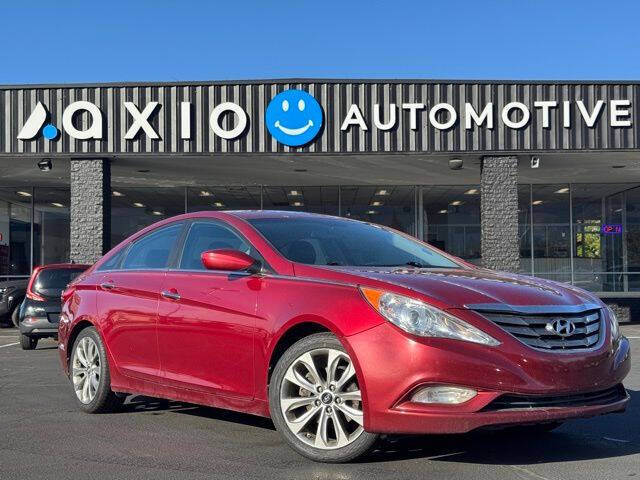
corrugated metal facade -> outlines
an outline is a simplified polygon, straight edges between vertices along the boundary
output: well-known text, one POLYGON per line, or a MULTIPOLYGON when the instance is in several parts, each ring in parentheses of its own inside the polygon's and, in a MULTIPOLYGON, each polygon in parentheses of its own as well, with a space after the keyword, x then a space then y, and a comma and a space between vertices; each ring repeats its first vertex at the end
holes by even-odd
MULTIPOLYGON (((180 85, 91 86, 38 88, 0 87, 0 154, 30 153, 71 154, 102 153, 138 153, 325 152, 329 153, 408 152, 508 152, 553 150, 600 150, 640 148, 638 129, 640 125, 639 84, 461 83, 405 81, 393 82, 337 82, 312 80, 300 82, 212 83, 180 85), (280 144, 271 137, 264 123, 264 113, 269 102, 277 93, 290 88, 305 89, 320 102, 325 114, 324 128, 312 143, 302 148, 291 148, 280 144), (17 134, 39 100, 46 106, 55 125, 62 125, 62 111, 68 104, 79 100, 86 100, 96 104, 103 113, 105 134, 102 140, 74 140, 63 132, 59 140, 50 141, 40 137, 30 141, 17 140, 17 134), (573 126, 569 128, 562 127, 561 108, 551 109, 551 128, 542 128, 541 111, 532 105, 539 100, 572 101, 583 100, 590 112, 597 100, 608 102, 611 98, 631 100, 632 126, 610 128, 607 102, 594 129, 588 128, 579 119, 576 104, 572 104, 573 126), (234 141, 218 138, 209 127, 209 116, 214 106, 225 101, 237 103, 247 111, 249 123, 246 133, 234 141), (161 137, 153 141, 143 134, 133 140, 123 140, 132 120, 124 105, 124 101, 132 101, 142 110, 148 101, 158 101, 161 105, 152 118, 152 124, 161 137), (397 127, 387 131, 376 130, 371 119, 374 103, 382 104, 382 119, 388 119, 389 104, 424 103, 427 109, 419 111, 416 131, 409 128, 409 111, 399 109, 397 127), (461 114, 465 102, 470 102, 479 112, 487 102, 494 102, 494 128, 476 127, 466 131, 461 114), (531 111, 532 119, 526 127, 519 129, 507 128, 500 119, 500 108, 512 101, 523 102, 531 111), (459 113, 458 122, 448 130, 438 130, 428 123, 428 109, 441 101, 453 105, 459 113), (351 103, 358 104, 370 128, 367 132, 355 127, 341 132, 340 127, 351 103), (180 103, 184 101, 192 102, 192 139, 182 140, 180 134, 180 103)), ((88 118, 81 117, 79 128, 87 128, 88 118)))

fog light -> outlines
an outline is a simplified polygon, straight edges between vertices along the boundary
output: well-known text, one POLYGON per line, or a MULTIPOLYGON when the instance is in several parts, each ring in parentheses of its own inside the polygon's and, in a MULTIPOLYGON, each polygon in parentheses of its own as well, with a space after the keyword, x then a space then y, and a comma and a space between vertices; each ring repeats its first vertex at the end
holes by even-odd
POLYGON ((412 396, 411 400, 418 403, 437 404, 461 404, 471 399, 477 395, 476 391, 468 388, 451 386, 431 386, 420 389, 412 396))

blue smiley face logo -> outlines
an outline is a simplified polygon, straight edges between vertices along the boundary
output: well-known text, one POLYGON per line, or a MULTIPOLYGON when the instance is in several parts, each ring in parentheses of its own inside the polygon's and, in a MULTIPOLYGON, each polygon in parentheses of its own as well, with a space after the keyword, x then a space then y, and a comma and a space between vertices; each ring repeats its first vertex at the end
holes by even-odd
POLYGON ((277 141, 288 146, 299 146, 307 144, 317 136, 322 126, 323 118, 323 111, 316 99, 305 91, 292 89, 282 92, 274 97, 267 107, 265 117, 268 130, 277 141))

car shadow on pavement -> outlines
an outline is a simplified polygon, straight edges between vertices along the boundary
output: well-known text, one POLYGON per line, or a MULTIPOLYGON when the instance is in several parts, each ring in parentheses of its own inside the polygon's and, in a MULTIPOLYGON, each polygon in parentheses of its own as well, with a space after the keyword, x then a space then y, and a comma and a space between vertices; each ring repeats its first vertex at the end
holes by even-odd
POLYGON ((640 391, 628 391, 631 399, 625 413, 569 421, 553 432, 533 434, 503 430, 481 430, 459 435, 429 435, 388 437, 380 442, 379 447, 359 462, 364 463, 423 458, 435 461, 500 465, 528 465, 541 462, 549 463, 619 457, 640 453, 640 391))
POLYGON ((118 410, 122 413, 143 412, 150 412, 154 414, 160 414, 164 412, 173 412, 201 417, 216 420, 241 424, 254 427, 275 430, 274 426, 270 419, 262 417, 227 410, 155 398, 139 395, 128 397, 126 403, 118 410))

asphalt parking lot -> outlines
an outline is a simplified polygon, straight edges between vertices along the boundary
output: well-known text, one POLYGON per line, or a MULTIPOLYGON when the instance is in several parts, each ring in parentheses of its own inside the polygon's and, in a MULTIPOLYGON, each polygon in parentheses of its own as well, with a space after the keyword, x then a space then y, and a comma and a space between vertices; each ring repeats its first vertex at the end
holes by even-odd
POLYGON ((616 479, 640 477, 640 325, 622 327, 623 333, 631 339, 634 366, 625 384, 632 397, 627 413, 569 422, 553 433, 527 438, 496 432, 484 432, 465 435, 391 438, 381 443, 380 448, 359 463, 343 465, 322 465, 302 458, 287 447, 269 420, 220 410, 138 396, 129 397, 122 412, 102 415, 85 415, 75 408, 73 395, 59 367, 55 341, 41 341, 36 351, 21 351, 14 329, 0 329, 0 479, 61 478, 132 478, 317 479, 402 478, 457 479, 616 479))

